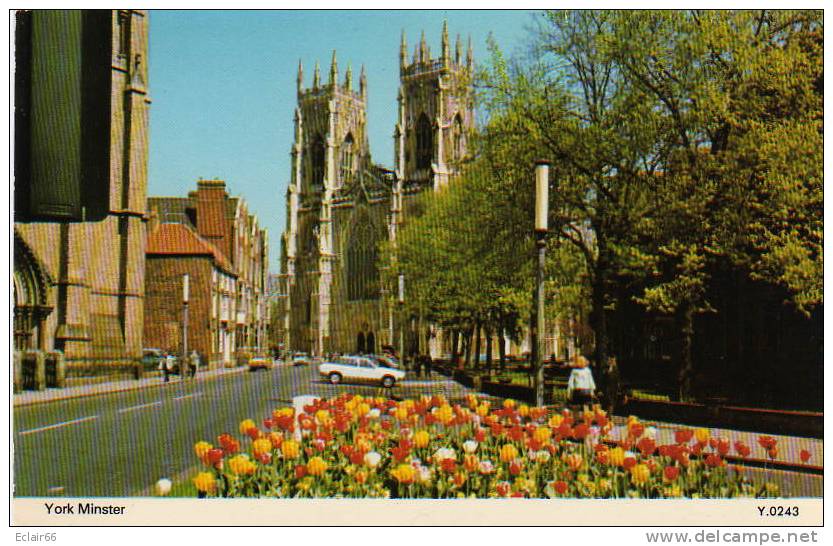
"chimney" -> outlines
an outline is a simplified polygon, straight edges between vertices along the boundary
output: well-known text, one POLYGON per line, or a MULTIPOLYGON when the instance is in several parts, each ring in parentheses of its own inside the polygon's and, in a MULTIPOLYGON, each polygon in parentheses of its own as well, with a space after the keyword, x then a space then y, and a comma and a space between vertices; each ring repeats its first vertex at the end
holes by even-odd
POLYGON ((198 180, 196 201, 197 233, 213 244, 224 253, 231 262, 231 255, 232 243, 230 225, 226 212, 228 197, 224 180, 198 180))

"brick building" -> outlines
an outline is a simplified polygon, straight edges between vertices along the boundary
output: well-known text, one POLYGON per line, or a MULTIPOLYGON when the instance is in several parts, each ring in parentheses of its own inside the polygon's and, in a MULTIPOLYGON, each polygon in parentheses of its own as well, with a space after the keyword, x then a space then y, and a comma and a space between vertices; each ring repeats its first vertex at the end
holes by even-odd
POLYGON ((141 10, 35 10, 15 13, 15 182, 14 267, 13 280, 14 344, 16 351, 57 351, 64 354, 69 376, 105 367, 113 372, 140 359, 142 344, 148 134, 148 16, 141 10))
POLYGON ((234 323, 232 312, 234 298, 237 291, 237 276, 228 260, 218 248, 199 235, 190 225, 183 223, 162 223, 149 235, 146 253, 146 318, 144 326, 144 341, 147 346, 178 353, 182 346, 183 318, 184 309, 182 296, 184 274, 189 275, 189 311, 188 348, 198 351, 209 365, 232 364, 235 348, 234 323))
MULTIPOLYGON (((149 225, 148 268, 153 261, 153 271, 168 276, 168 282, 158 282, 149 274, 146 286, 149 297, 146 309, 149 319, 160 314, 171 320, 173 315, 162 308, 174 299, 181 308, 181 275, 191 267, 198 268, 191 280, 191 298, 211 302, 211 309, 189 311, 189 347, 206 347, 204 354, 215 364, 232 362, 235 353, 244 350, 261 351, 268 348, 267 338, 269 318, 267 299, 268 253, 268 239, 266 231, 260 227, 256 216, 250 214, 243 198, 229 196, 223 180, 199 180, 196 191, 190 192, 187 197, 149 197, 148 202, 149 225), (206 336, 205 340, 191 337, 191 330, 197 328, 206 336), (199 279, 210 272, 212 278, 206 283, 199 279), (180 274, 178 282, 173 278, 180 274)), ((145 346, 165 349, 173 349, 165 345, 181 339, 165 333, 161 327, 145 323, 145 346)), ((181 309, 177 321, 181 330, 181 309)))

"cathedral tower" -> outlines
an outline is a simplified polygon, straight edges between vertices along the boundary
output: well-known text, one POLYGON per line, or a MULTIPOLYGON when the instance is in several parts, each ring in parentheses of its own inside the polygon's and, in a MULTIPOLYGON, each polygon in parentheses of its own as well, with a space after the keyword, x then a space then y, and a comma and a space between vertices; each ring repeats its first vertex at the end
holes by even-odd
POLYGON ((430 186, 436 189, 446 184, 451 176, 457 172, 467 150, 467 137, 474 125, 474 98, 471 84, 473 73, 473 56, 470 38, 467 53, 463 59, 461 40, 458 34, 454 51, 450 48, 447 23, 443 23, 440 55, 434 59, 423 34, 409 62, 406 37, 403 31, 400 49, 400 78, 398 119, 394 135, 396 150, 396 170, 398 179, 406 181, 409 186, 430 186))
POLYGON ((366 78, 362 67, 358 89, 354 89, 352 68, 348 66, 343 82, 339 81, 338 64, 334 50, 327 83, 322 83, 319 66, 316 62, 311 88, 304 88, 303 68, 299 62, 297 81, 297 105, 295 113, 295 136, 292 148, 292 175, 287 197, 288 223, 286 262, 290 313, 302 315, 293 320, 290 334, 294 346, 320 353, 327 344, 330 328, 329 312, 335 251, 333 233, 333 199, 339 190, 353 181, 362 166, 370 160, 366 128, 366 78))

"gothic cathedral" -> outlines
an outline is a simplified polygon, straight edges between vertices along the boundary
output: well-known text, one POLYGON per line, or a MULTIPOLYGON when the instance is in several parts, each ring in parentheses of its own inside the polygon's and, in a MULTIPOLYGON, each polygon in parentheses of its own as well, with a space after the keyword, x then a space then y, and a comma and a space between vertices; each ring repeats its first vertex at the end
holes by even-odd
POLYGON ((395 239, 398 228, 407 220, 409 205, 420 192, 442 188, 454 176, 467 150, 467 137, 474 126, 473 58, 470 40, 464 59, 459 35, 454 52, 450 48, 447 27, 444 23, 440 57, 433 58, 423 35, 409 60, 404 32, 400 52, 400 79, 395 140, 395 166, 392 170, 371 162, 366 128, 367 84, 363 66, 356 90, 350 67, 341 81, 334 51, 327 82, 323 83, 316 63, 311 87, 305 88, 302 65, 298 69, 291 180, 287 192, 287 227, 283 234, 281 262, 285 348, 317 355, 333 352, 377 352, 396 339, 393 296, 381 283, 377 259, 381 242, 395 239))

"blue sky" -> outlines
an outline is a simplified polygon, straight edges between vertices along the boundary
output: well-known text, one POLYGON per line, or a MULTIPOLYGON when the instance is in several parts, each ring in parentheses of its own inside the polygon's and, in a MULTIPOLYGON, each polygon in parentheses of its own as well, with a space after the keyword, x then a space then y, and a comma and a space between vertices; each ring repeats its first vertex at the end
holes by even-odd
POLYGON ((356 84, 362 62, 367 69, 369 138, 373 160, 392 167, 395 110, 399 73, 398 56, 401 30, 405 30, 411 52, 423 29, 434 56, 439 53, 442 22, 447 18, 453 48, 456 33, 472 38, 476 63, 487 58, 486 38, 491 31, 502 49, 510 53, 524 47, 534 14, 522 11, 152 11, 150 15, 150 89, 152 101, 150 119, 149 195, 186 195, 200 177, 225 179, 230 193, 243 197, 270 235, 270 271, 279 271, 279 239, 285 224, 285 193, 290 174, 290 148, 293 136, 293 113, 296 102, 296 75, 299 58, 304 63, 305 83, 310 86, 315 60, 321 61, 322 80, 328 77, 332 49, 337 50, 340 80, 351 63, 356 84))

